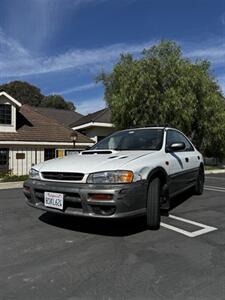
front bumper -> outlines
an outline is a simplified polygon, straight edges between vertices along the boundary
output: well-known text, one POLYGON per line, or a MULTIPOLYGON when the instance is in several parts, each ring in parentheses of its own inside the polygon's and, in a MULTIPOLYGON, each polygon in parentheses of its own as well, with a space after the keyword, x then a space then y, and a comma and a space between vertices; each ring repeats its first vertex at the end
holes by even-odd
POLYGON ((101 218, 121 218, 137 216, 146 214, 146 206, 147 182, 143 180, 129 184, 97 184, 57 182, 28 179, 24 184, 24 193, 27 199, 27 204, 33 207, 47 211, 57 213, 77 216, 101 218), (60 193, 64 194, 64 209, 62 210, 46 207, 44 204, 44 191, 60 193), (103 194, 112 195, 112 200, 94 200, 89 196, 92 194, 103 194))

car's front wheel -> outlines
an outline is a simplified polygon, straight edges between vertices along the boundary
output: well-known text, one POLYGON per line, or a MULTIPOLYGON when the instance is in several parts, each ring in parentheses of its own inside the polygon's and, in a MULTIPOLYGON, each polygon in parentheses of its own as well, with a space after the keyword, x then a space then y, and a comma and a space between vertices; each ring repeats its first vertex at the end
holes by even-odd
POLYGON ((147 199, 147 227, 150 229, 154 230, 159 229, 160 225, 160 186, 161 188, 160 180, 157 176, 156 178, 154 178, 150 181, 148 190, 147 199))

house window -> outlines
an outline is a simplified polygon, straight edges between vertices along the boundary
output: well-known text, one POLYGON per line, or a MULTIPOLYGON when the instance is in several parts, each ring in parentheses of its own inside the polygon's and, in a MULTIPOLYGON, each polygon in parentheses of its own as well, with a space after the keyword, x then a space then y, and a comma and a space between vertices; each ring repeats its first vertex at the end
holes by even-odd
POLYGON ((50 148, 48 149, 44 149, 44 159, 45 161, 51 159, 55 158, 56 157, 55 154, 55 149, 54 148, 50 148))
POLYGON ((0 104, 0 124, 11 124, 11 105, 5 104, 0 104))
POLYGON ((0 149, 0 172, 5 171, 3 172, 8 171, 9 157, 9 149, 5 149, 4 148, 0 149))
POLYGON ((65 150, 63 149, 57 149, 56 152, 56 157, 59 158, 66 156, 65 155, 65 150))
POLYGON ((25 159, 25 153, 16 153, 16 159, 20 159, 19 160, 21 159, 25 159))

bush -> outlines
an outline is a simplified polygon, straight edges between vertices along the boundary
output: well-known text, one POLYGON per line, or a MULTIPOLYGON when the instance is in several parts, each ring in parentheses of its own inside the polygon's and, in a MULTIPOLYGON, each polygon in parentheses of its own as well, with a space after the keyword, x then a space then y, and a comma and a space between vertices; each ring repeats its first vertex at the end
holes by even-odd
POLYGON ((20 181, 24 181, 28 179, 28 175, 23 175, 19 176, 15 175, 5 174, 6 175, 2 176, 0 174, 1 182, 13 182, 20 181))

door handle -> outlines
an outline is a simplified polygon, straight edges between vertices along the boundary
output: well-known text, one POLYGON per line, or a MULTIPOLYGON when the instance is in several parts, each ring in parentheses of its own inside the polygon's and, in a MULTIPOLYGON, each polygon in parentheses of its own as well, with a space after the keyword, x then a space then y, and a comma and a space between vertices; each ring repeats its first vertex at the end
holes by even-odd
POLYGON ((189 162, 189 158, 187 156, 185 159, 186 162, 189 162))

